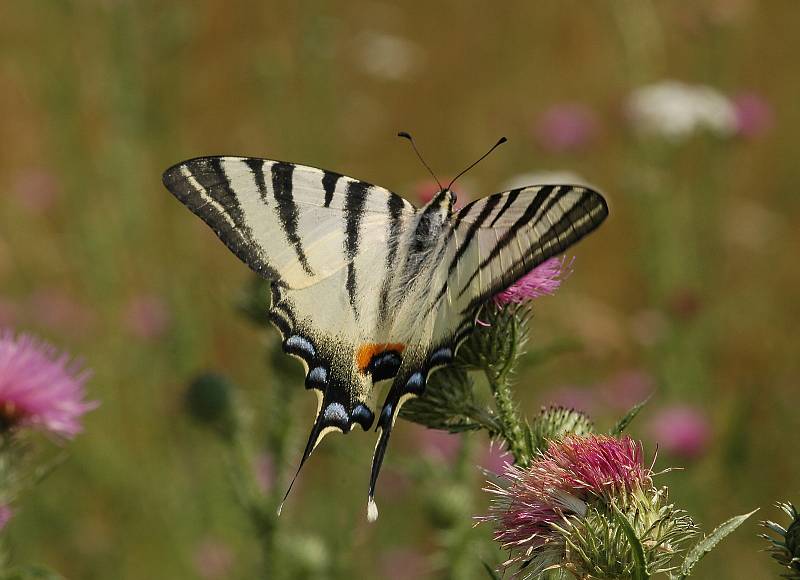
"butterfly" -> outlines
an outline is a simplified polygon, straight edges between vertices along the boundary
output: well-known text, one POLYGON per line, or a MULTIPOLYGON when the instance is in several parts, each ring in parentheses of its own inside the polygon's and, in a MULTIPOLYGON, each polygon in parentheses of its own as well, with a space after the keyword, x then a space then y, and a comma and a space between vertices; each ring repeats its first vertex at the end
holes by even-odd
POLYGON ((251 157, 211 156, 186 160, 165 170, 162 182, 173 195, 203 220, 239 259, 271 283, 269 318, 280 333, 284 352, 301 360, 305 369, 305 386, 319 396, 316 416, 297 473, 326 434, 333 432, 347 433, 357 425, 368 431, 375 422, 380 433, 373 457, 368 497, 368 520, 376 520, 375 487, 391 433, 400 408, 409 398, 423 395, 430 372, 453 361, 457 348, 473 330, 482 305, 535 267, 564 250, 598 226, 608 214, 608 206, 599 192, 577 185, 540 185, 513 189, 470 202, 456 212, 452 184, 438 192, 424 207, 418 207, 391 191, 345 175, 300 164, 251 157), (375 384, 381 381, 392 381, 380 409, 374 405, 375 384))

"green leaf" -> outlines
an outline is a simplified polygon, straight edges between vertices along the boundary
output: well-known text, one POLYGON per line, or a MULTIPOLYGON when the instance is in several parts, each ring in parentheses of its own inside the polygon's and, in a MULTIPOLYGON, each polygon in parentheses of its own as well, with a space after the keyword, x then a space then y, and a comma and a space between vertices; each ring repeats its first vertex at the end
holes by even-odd
POLYGON ((651 397, 647 397, 647 398, 638 403, 627 412, 625 416, 620 419, 614 427, 610 430, 609 435, 616 437, 622 434, 622 433, 638 414, 641 410, 649 401, 651 397))
POLYGON ((497 574, 486 562, 482 561, 482 563, 485 569, 489 576, 492 580, 501 580, 499 576, 497 574))
POLYGON ((627 538, 631 547, 636 565, 633 571, 632 580, 648 580, 650 576, 647 570, 647 564, 643 547, 627 517, 615 504, 612 504, 615 516, 627 538))
POLYGON ((759 509, 757 509, 748 513, 731 518, 716 528, 712 532, 697 543, 687 554, 681 567, 681 571, 680 579, 684 579, 689 576, 694 566, 708 553, 716 547, 719 542, 735 530, 759 509))

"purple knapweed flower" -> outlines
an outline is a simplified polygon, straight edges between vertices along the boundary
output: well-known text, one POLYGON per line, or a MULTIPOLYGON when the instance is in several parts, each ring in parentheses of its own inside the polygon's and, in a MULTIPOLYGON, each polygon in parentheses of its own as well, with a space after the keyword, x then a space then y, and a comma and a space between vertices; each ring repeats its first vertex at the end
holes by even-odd
POLYGON ((617 438, 601 435, 582 437, 573 435, 552 443, 527 468, 510 464, 498 483, 490 483, 485 490, 494 495, 488 516, 477 519, 495 523, 494 539, 505 549, 510 551, 511 557, 504 563, 505 567, 532 562, 532 566, 526 570, 541 570, 563 558, 564 550, 563 536, 558 527, 565 517, 574 516, 581 518, 587 515, 591 501, 600 500, 607 503, 652 487, 652 470, 644 464, 641 444, 627 437, 617 438))
POLYGON ((507 289, 494 296, 495 305, 503 306, 513 303, 520 303, 546 295, 552 295, 560 286, 564 278, 571 273, 572 260, 567 261, 565 257, 559 258, 555 257, 547 260, 536 267, 507 289))
POLYGON ((547 151, 556 153, 579 150, 588 146, 597 134, 598 124, 595 115, 591 109, 585 105, 577 103, 565 103, 552 106, 541 115, 535 124, 534 133, 538 144, 547 151))
POLYGON ((79 420, 83 414, 97 407, 97 402, 86 402, 84 385, 90 374, 65 353, 59 353, 54 347, 25 334, 15 337, 11 331, 3 330, 0 334, 0 430, 4 431, 19 426, 28 426, 52 433, 63 438, 72 438, 83 429, 79 420))
POLYGON ((773 110, 767 101, 760 94, 753 92, 745 92, 734 96, 732 102, 734 110, 736 133, 740 136, 746 138, 752 138, 757 137, 766 132, 773 126, 774 120, 773 110))
POLYGON ((701 456, 707 448, 711 434, 709 422, 705 414, 698 409, 685 405, 677 405, 661 409, 649 424, 649 430, 656 443, 666 451, 675 455, 689 459, 701 456))

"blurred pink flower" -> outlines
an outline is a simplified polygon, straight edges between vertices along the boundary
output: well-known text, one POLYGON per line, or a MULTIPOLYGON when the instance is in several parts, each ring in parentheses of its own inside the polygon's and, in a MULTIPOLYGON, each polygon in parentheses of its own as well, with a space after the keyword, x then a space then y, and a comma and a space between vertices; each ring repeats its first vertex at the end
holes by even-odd
POLYGON ((199 575, 206 580, 213 580, 225 578, 229 578, 233 569, 234 561, 234 555, 229 546, 221 541, 214 538, 207 538, 196 547, 193 558, 194 567, 199 575))
POLYGON ((630 369, 618 373, 602 384, 598 390, 608 407, 619 410, 627 410, 648 398, 654 391, 656 387, 655 378, 649 373, 640 369, 630 369))
POLYGON ((417 430, 417 438, 424 454, 431 459, 442 461, 446 463, 452 463, 458 455, 461 447, 461 440, 459 436, 445 431, 435 429, 421 428, 417 430))
POLYGON ((53 206, 60 192, 60 185, 52 173, 42 168, 33 168, 21 172, 17 175, 12 190, 21 206, 30 211, 36 213, 45 212, 53 206))
POLYGON ((659 447, 672 454, 686 458, 695 458, 702 455, 707 448, 711 435, 711 428, 707 417, 701 410, 687 405, 677 405, 661 409, 649 423, 649 432, 659 447))
POLYGON ((17 426, 29 426, 42 429, 64 438, 72 438, 82 430, 80 419, 83 414, 97 407, 98 402, 86 402, 84 385, 89 375, 76 361, 71 361, 67 354, 58 352, 54 347, 27 335, 14 336, 10 330, 0 331, 0 428, 5 429, 17 426))
POLYGON ((396 548, 389 550, 382 555, 380 562, 380 568, 381 572, 378 577, 388 580, 407 580, 427 577, 430 572, 427 559, 423 553, 407 548, 396 548))
POLYGON ((505 290, 495 295, 494 302, 499 306, 504 306, 513 303, 520 303, 546 295, 552 295, 560 286, 564 278, 571 274, 572 259, 568 263, 565 257, 559 258, 555 257, 549 259, 542 263, 505 290))
POLYGON ((86 307, 61 290, 53 288, 35 291, 29 298, 29 309, 34 322, 45 328, 74 336, 80 336, 86 333, 94 321, 94 313, 86 307))
POLYGON ((260 453, 255 460, 255 473, 256 481, 261 492, 265 494, 270 492, 274 484, 275 473, 273 457, 267 453, 260 453))
POLYGON ((501 442, 497 441, 492 441, 485 449, 483 455, 480 459, 480 466, 490 472, 497 474, 503 473, 509 465, 513 463, 513 456, 506 450, 501 442))
POLYGON ((170 312, 167 305, 158 295, 143 294, 132 298, 125 307, 123 314, 124 325, 130 333, 141 339, 150 340, 159 338, 168 330, 171 319, 170 312))
POLYGON ((7 504, 2 504, 0 507, 0 531, 2 531, 14 515, 13 509, 7 504))
POLYGON ((732 101, 734 109, 736 131, 738 135, 747 138, 751 138, 756 137, 770 130, 774 123, 774 116, 772 107, 769 104, 762 96, 754 92, 745 92, 733 97, 732 101))
POLYGON ((485 490, 493 495, 488 515, 477 519, 495 523, 494 539, 513 555, 504 565, 519 564, 531 559, 531 554, 549 545, 556 545, 558 533, 552 525, 567 515, 585 516, 588 508, 588 502, 596 498, 610 503, 614 499, 652 486, 652 471, 644 464, 641 444, 627 437, 617 438, 601 435, 587 437, 569 436, 553 443, 526 468, 510 465, 497 483, 489 482, 485 490))
POLYGON ((564 152, 582 149, 589 145, 597 135, 598 129, 598 123, 595 114, 588 106, 577 103, 566 103, 552 106, 541 115, 537 121, 534 130, 537 141, 542 148, 551 152, 564 152))

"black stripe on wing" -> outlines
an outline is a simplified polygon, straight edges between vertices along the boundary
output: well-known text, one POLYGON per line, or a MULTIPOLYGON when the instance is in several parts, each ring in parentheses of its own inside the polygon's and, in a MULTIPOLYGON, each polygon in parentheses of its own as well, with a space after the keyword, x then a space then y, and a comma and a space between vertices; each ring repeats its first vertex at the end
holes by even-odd
POLYGON ((271 168, 271 173, 274 198, 277 204, 278 214, 284 234, 287 240, 294 248, 298 259, 304 271, 310 276, 315 275, 308 262, 298 230, 299 211, 293 197, 293 180, 294 164, 281 162, 275 162, 271 168))
POLYGON ((469 246, 475 235, 482 226, 496 206, 499 204, 503 194, 495 194, 486 198, 480 212, 474 222, 471 222, 464 239, 459 246, 448 268, 448 275, 452 273, 456 268, 458 262, 466 251, 469 249, 469 246))
POLYGON ((345 235, 344 250, 348 264, 346 286, 350 303, 354 312, 358 316, 356 300, 357 283, 356 279, 355 258, 358 252, 360 240, 360 225, 370 185, 360 181, 353 181, 348 184, 345 202, 345 235))
POLYGON ((324 199, 324 207, 329 207, 333 199, 333 196, 338 182, 342 177, 342 175, 334 172, 323 170, 322 184, 325 196, 324 199))
POLYGON ((211 227, 220 240, 240 259, 261 276, 274 281, 280 281, 279 273, 266 261, 260 247, 252 238, 252 233, 245 222, 235 194, 231 188, 230 181, 223 168, 220 157, 205 157, 190 160, 174 165, 165 171, 162 177, 163 184, 174 196, 211 227))
POLYGON ((395 272, 396 261, 402 227, 402 213, 404 208, 404 204, 402 199, 396 196, 391 196, 388 200, 389 222, 389 228, 387 234, 387 252, 385 264, 386 268, 386 273, 381 288, 381 292, 379 300, 379 320, 384 321, 388 318, 389 296, 392 278, 395 272))
MULTIPOLYGON (((530 252, 525 253, 507 269, 505 275, 498 279, 488 288, 473 298, 462 311, 462 315, 472 312, 487 300, 499 292, 507 288, 538 265, 550 258, 564 252, 567 248, 598 227, 608 215, 608 207, 601 195, 592 190, 583 188, 579 198, 533 245, 530 252)), ((479 271, 500 254, 494 251, 479 266, 464 286, 462 294, 467 290, 479 271)), ((543 211, 540 216, 547 215, 543 211)))
MULTIPOLYGON (((463 286, 458 296, 462 296, 467 290, 472 282, 478 275, 482 269, 500 255, 501 252, 515 240, 518 233, 523 227, 530 227, 533 219, 537 214, 541 216, 545 214, 539 212, 545 202, 550 195, 556 188, 556 186, 543 186, 537 192, 534 197, 525 210, 503 234, 488 256, 480 263, 478 267, 463 286)), ((572 188, 560 188, 561 196, 565 195, 572 188)))

